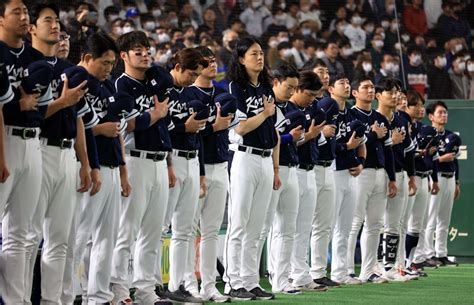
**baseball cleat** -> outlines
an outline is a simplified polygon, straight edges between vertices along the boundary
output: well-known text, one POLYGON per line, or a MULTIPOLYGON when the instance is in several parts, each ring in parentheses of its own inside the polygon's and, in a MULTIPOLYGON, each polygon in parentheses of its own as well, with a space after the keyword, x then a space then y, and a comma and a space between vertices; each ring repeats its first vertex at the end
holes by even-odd
POLYGON ((437 258, 433 256, 434 257, 432 257, 428 259, 423 262, 423 267, 430 268, 438 268, 441 264, 441 263, 437 258))
POLYGON ((272 293, 267 292, 258 286, 249 291, 251 292, 250 293, 254 294, 258 300, 270 300, 275 298, 275 295, 272 293))
POLYGON ((296 288, 302 291, 307 292, 321 292, 326 291, 328 290, 327 286, 322 285, 318 284, 313 281, 311 281, 311 282, 305 285, 299 286, 293 286, 296 288))
POLYGON ((203 300, 210 301, 216 303, 230 303, 231 301, 231 297, 227 295, 222 295, 218 290, 214 290, 208 294, 202 294, 200 295, 203 300))
POLYGON ((410 268, 415 270, 418 271, 418 272, 423 270, 424 264, 422 263, 412 263, 410 266, 410 268))
POLYGON ((284 289, 278 290, 272 290, 273 293, 278 293, 290 295, 297 295, 302 293, 303 292, 299 289, 295 288, 289 284, 288 285, 283 288, 284 289))
POLYGON ((317 284, 325 286, 329 288, 333 288, 340 287, 340 284, 336 282, 333 281, 327 277, 323 277, 319 279, 314 279, 313 281, 317 284))
POLYGON ((348 276, 344 278, 343 278, 340 280, 333 281, 341 285, 358 285, 362 284, 362 281, 355 277, 352 277, 348 276))
POLYGON ((201 298, 197 298, 193 296, 190 292, 185 289, 183 285, 180 285, 178 290, 172 292, 170 291, 167 296, 170 300, 175 301, 189 303, 204 303, 204 302, 201 298))
POLYGON ((437 258, 437 259, 441 264, 441 266, 451 267, 455 267, 458 266, 458 263, 454 262, 450 260, 446 257, 440 257, 442 258, 437 258))
POLYGON ((375 273, 373 273, 368 277, 367 281, 371 283, 378 284, 384 283, 388 283, 388 280, 385 278, 375 273))
POLYGON ((397 268, 392 268, 389 270, 384 272, 383 275, 387 280, 395 282, 405 282, 409 281, 409 279, 400 274, 400 273, 397 268))
POLYGON ((231 289, 228 295, 232 300, 241 301, 245 301, 256 300, 256 296, 252 293, 248 292, 245 288, 240 288, 238 289, 231 289))

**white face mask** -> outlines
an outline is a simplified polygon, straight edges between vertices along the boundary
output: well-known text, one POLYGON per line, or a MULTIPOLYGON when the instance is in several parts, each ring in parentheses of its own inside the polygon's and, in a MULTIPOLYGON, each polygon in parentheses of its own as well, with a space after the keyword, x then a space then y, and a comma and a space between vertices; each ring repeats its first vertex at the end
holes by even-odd
POLYGON ((385 66, 384 70, 387 72, 392 72, 393 70, 394 64, 392 62, 388 62, 390 63, 385 64, 385 66))
POLYGON ((123 33, 123 28, 119 27, 115 27, 113 30, 114 35, 119 36, 121 36, 123 33))
POLYGON ((316 57, 319 59, 326 58, 326 55, 324 51, 316 51, 316 57))
POLYGON ((394 64, 392 71, 393 73, 397 75, 399 72, 400 68, 398 64, 394 64))
POLYGON ((442 68, 446 67, 447 63, 447 59, 444 57, 438 57, 438 66, 440 66, 442 68))
POLYGON ((269 44, 270 48, 276 48, 278 46, 279 42, 277 40, 273 40, 269 42, 269 44))
POLYGON ((260 0, 253 0, 251 3, 252 8, 255 9, 256 9, 262 5, 262 1, 260 0))
POLYGON ((463 62, 458 62, 457 64, 458 70, 463 71, 466 69, 466 62, 462 61, 463 62))
POLYGON ((351 49, 353 48, 343 48, 342 51, 342 55, 346 56, 346 57, 350 56, 355 52, 351 49))
POLYGON ((124 26, 123 29, 123 34, 125 34, 133 31, 134 30, 133 27, 129 26, 124 26))
POLYGON ((411 63, 416 66, 421 64, 421 55, 413 55, 411 58, 411 63))
POLYGON ((397 23, 392 23, 390 27, 392 31, 396 31, 398 27, 397 23))
POLYGON ((160 43, 169 42, 170 40, 170 36, 166 33, 162 33, 158 35, 158 39, 160 43))
POLYGON ((278 41, 279 43, 284 42, 288 42, 289 40, 289 38, 287 37, 280 37, 282 38, 278 38, 278 41))
POLYGON ((303 28, 302 30, 302 34, 305 36, 311 35, 311 29, 307 28, 303 28))
POLYGON ((153 46, 151 46, 150 49, 151 57, 154 57, 156 54, 156 48, 153 46))
POLYGON ((374 40, 373 43, 375 48, 382 48, 384 45, 384 41, 380 40, 374 40))
POLYGON ((402 39, 405 43, 409 41, 410 40, 410 36, 405 34, 401 36, 402 39))
POLYGON ((402 49, 402 45, 398 42, 396 44, 395 42, 394 48, 399 51, 402 49))
POLYGON ((390 22, 385 20, 381 22, 381 26, 385 29, 386 29, 390 26, 390 22))
POLYGON ((362 65, 363 70, 367 73, 371 71, 372 71, 372 64, 368 62, 363 62, 362 65))
POLYGON ((155 30, 156 26, 155 22, 151 21, 147 21, 146 23, 145 21, 144 28, 146 30, 151 31, 155 30))
POLYGON ((283 55, 286 59, 287 58, 291 57, 292 54, 290 49, 284 49, 283 51, 283 55))
POLYGON ((471 73, 473 73, 474 71, 474 63, 469 63, 467 67, 467 71, 471 73))
POLYGON ((456 44, 454 48, 455 53, 456 53, 462 50, 463 49, 463 45, 461 44, 456 44))
POLYGON ((382 37, 382 40, 385 40, 386 36, 385 32, 382 32, 378 34, 382 37))
POLYGON ((64 22, 68 17, 68 12, 64 11, 61 11, 60 10, 59 15, 60 20, 64 22))
POLYGON ((374 26, 368 26, 365 28, 366 32, 371 33, 373 33, 374 29, 374 26))
POLYGON ((162 13, 160 9, 155 9, 152 11, 152 15, 155 19, 156 18, 160 16, 161 16, 162 13))
POLYGON ((354 23, 356 25, 360 25, 362 22, 362 18, 358 16, 354 16, 352 19, 352 23, 354 23))

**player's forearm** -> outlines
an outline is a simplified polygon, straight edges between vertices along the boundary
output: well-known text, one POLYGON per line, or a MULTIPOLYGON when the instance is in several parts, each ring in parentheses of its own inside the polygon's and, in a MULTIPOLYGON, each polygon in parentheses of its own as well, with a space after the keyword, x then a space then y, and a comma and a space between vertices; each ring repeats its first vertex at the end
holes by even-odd
POLYGON ((261 113, 253 117, 240 121, 235 130, 238 135, 243 136, 252 131, 258 128, 267 118, 262 111, 261 113))
POLYGON ((54 114, 63 109, 66 107, 65 104, 64 99, 61 97, 59 97, 59 98, 48 104, 48 107, 46 113, 45 118, 49 118, 50 117, 54 114))
POLYGON ((124 177, 128 177, 128 174, 125 159, 126 156, 125 151, 125 144, 122 135, 119 135, 119 140, 121 148, 122 158, 122 162, 119 167, 120 175, 124 177))
POLYGON ((82 118, 77 118, 76 123, 77 132, 76 139, 74 147, 77 155, 82 167, 90 167, 89 161, 87 153, 87 149, 85 135, 85 131, 84 124, 82 118))
POLYGON ((274 173, 277 174, 279 173, 279 165, 280 147, 281 141, 280 139, 279 132, 276 130, 278 141, 276 145, 273 150, 272 156, 273 162, 274 173))

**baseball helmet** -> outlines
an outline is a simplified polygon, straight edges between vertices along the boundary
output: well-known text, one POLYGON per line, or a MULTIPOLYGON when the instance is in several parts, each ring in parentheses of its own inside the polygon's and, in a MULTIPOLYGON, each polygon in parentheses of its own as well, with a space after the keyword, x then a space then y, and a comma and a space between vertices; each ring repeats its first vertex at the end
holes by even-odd
POLYGON ((109 104, 107 112, 107 117, 110 121, 117 122, 124 118, 130 119, 136 117, 139 113, 134 107, 135 103, 135 99, 126 92, 120 91, 122 92, 116 92, 113 96, 109 98, 109 104))
POLYGON ((366 127, 360 120, 356 119, 355 118, 348 126, 348 132, 350 133, 355 132, 355 136, 358 138, 362 138, 365 135, 366 127))
POLYGON ((305 127, 306 117, 303 111, 298 110, 294 110, 287 113, 285 116, 286 129, 289 131, 299 126, 305 127))
POLYGON ((237 110, 237 100, 234 96, 230 94, 225 92, 217 95, 214 100, 216 106, 220 107, 221 116, 225 117, 226 116, 235 114, 237 110))
POLYGON ((44 94, 49 86, 53 78, 53 73, 54 71, 52 66, 44 60, 41 60, 30 63, 25 71, 25 76, 22 81, 21 85, 24 90, 27 94, 40 93, 40 96, 44 94))
POLYGON ((154 95, 157 95, 159 101, 163 101, 166 97, 169 91, 169 88, 173 88, 173 79, 171 75, 167 70, 162 67, 158 66, 151 66, 145 73, 146 76, 150 83, 152 87, 152 91, 154 95))
POLYGON ((325 97, 320 101, 316 103, 313 103, 312 107, 318 107, 322 109, 326 114, 326 123, 329 124, 336 124, 337 118, 339 114, 339 107, 336 101, 333 99, 329 97, 325 97))
POLYGON ((436 129, 434 127, 426 125, 423 125, 420 129, 417 135, 416 140, 417 138, 418 147, 421 149, 425 149, 429 147, 430 146, 437 146, 439 142, 438 138, 438 134, 436 129))
POLYGON ((188 108, 189 114, 197 113, 195 118, 196 120, 200 120, 207 119, 209 116, 210 109, 203 103, 199 100, 192 100, 188 102, 188 108))
POLYGON ((444 147, 446 152, 451 153, 456 153, 456 155, 459 151, 459 147, 463 144, 462 143, 460 136, 454 133, 450 133, 445 139, 445 145, 444 147))
MULTIPOLYGON (((89 79, 89 74, 86 69, 80 66, 73 66, 64 70, 63 74, 61 75, 61 79, 64 81, 67 77, 68 81, 68 84, 69 88, 74 88, 78 86, 83 82, 89 79)), ((87 83, 85 87, 86 89, 87 87, 87 83)))

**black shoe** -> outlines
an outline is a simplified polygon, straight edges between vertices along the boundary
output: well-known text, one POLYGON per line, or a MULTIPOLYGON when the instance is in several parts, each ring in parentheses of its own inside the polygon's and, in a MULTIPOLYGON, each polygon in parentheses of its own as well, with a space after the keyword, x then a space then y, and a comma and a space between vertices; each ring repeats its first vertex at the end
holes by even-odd
POLYGON ((424 264, 422 263, 412 263, 410 266, 410 268, 415 269, 418 271, 419 271, 423 270, 424 264))
POLYGON ((425 260, 422 264, 424 268, 433 268, 437 269, 440 264, 440 262, 436 259, 431 258, 426 260, 425 260))
POLYGON ((317 284, 327 286, 329 288, 333 288, 342 286, 338 283, 333 281, 327 277, 322 277, 324 278, 316 279, 312 280, 317 284))
POLYGON ((351 273, 350 275, 349 273, 349 277, 354 278, 356 278, 357 277, 355 273, 351 273))
POLYGON ((162 299, 164 299, 168 298, 168 292, 164 289, 162 285, 157 285, 155 289, 155 292, 157 296, 158 296, 162 299))
POLYGON ((231 297, 234 300, 241 301, 245 301, 256 300, 256 296, 252 293, 248 292, 245 288, 240 288, 238 289, 231 289, 229 293, 227 295, 231 297))
MULTIPOLYGON (((169 300, 165 299, 161 299, 156 301, 155 300, 154 305, 173 305, 173 302, 169 300)), ((202 301, 201 302, 202 304, 202 301)))
POLYGON ((441 264, 441 266, 454 267, 458 266, 458 263, 456 263, 452 261, 451 261, 446 257, 440 257, 442 258, 437 258, 437 259, 441 264))
POLYGON ((174 301, 189 303, 204 303, 203 299, 193 297, 184 287, 185 286, 181 285, 177 291, 171 292, 171 291, 167 294, 167 298, 174 301))
POLYGON ((265 291, 261 288, 257 286, 257 287, 254 288, 249 292, 255 295, 256 299, 263 300, 270 300, 275 298, 275 294, 271 293, 265 291))

